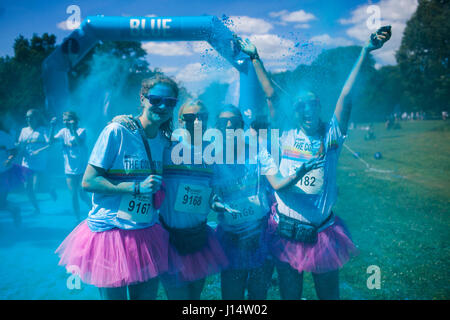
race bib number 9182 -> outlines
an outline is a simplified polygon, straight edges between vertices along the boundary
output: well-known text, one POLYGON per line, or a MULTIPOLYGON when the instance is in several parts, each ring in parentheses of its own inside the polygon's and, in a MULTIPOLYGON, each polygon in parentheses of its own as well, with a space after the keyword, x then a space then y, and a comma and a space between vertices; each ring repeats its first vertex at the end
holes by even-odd
POLYGON ((132 221, 138 223, 148 223, 152 222, 153 218, 154 211, 152 207, 152 195, 150 192, 149 194, 131 195, 123 195, 121 201, 117 215, 117 217, 126 220, 132 221))

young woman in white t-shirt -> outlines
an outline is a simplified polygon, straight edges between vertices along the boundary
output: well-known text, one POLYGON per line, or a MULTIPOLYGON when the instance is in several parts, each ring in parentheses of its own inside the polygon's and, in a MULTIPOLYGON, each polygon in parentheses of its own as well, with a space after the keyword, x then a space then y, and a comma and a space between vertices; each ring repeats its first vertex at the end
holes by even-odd
POLYGON ((64 241, 56 251, 61 257, 60 264, 77 271, 82 281, 98 287, 102 299, 127 299, 127 294, 132 299, 155 299, 157 295, 159 276, 168 270, 168 234, 158 223, 158 216, 161 199, 162 169, 163 149, 168 145, 172 129, 173 109, 177 103, 178 87, 172 79, 161 75, 143 80, 140 92, 142 114, 130 121, 130 127, 125 123, 112 122, 103 129, 91 153, 82 181, 83 189, 92 193, 92 208, 86 220, 80 223, 64 241))

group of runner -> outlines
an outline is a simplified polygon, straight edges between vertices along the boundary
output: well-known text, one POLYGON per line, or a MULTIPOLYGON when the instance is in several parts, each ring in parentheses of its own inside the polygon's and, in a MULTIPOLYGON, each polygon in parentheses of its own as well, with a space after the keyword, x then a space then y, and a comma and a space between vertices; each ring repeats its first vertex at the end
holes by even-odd
POLYGON ((42 189, 49 193, 53 200, 57 201, 57 195, 54 186, 48 178, 49 162, 49 148, 57 141, 61 141, 67 185, 71 194, 73 211, 79 223, 80 215, 79 196, 90 207, 91 203, 87 194, 81 190, 81 181, 87 161, 88 151, 86 144, 86 129, 77 127, 79 120, 77 114, 72 111, 64 112, 62 116, 64 127, 55 133, 57 118, 52 118, 49 131, 41 111, 37 109, 29 109, 26 114, 26 127, 22 128, 17 140, 14 125, 14 119, 8 114, 3 118, 0 127, 0 145, 1 155, 0 172, 2 209, 9 211, 13 214, 14 221, 18 227, 21 220, 19 207, 14 206, 7 201, 8 193, 18 188, 23 184, 27 194, 36 214, 41 212, 36 196, 37 192, 42 189))
MULTIPOLYGON (((92 208, 87 218, 76 227, 57 249, 61 265, 72 268, 76 266, 81 280, 99 288, 102 299, 156 299, 160 280, 169 299, 200 299, 207 276, 221 273, 221 291, 223 299, 244 299, 247 290, 249 299, 265 299, 275 266, 278 274, 281 299, 300 299, 302 295, 303 272, 312 272, 318 299, 339 299, 339 282, 338 271, 357 251, 344 224, 332 211, 337 198, 336 173, 338 157, 345 138, 350 112, 349 94, 362 64, 370 51, 380 48, 391 36, 390 28, 384 28, 375 33, 364 47, 342 90, 331 120, 327 123, 320 121, 320 100, 312 91, 300 91, 291 105, 289 115, 282 114, 280 93, 275 90, 253 44, 248 40, 237 39, 241 50, 249 56, 265 94, 270 111, 272 127, 283 129, 279 140, 281 160, 278 164, 266 149, 258 150, 255 162, 244 148, 234 148, 235 160, 244 153, 245 161, 241 164, 178 163, 171 155, 181 144, 184 155, 193 160, 203 149, 196 148, 196 134, 205 132, 209 118, 209 109, 201 101, 189 100, 180 107, 177 120, 184 131, 184 137, 173 137, 173 112, 178 100, 178 85, 170 78, 159 74, 143 81, 140 92, 141 113, 138 117, 118 116, 102 130, 91 153, 82 181, 83 189, 92 193, 92 208), (206 222, 214 211, 217 216, 217 225, 214 229, 206 222)), ((245 129, 244 118, 239 108, 227 104, 219 111, 214 124, 226 137, 227 129, 245 129)), ((69 126, 67 130, 51 136, 48 141, 60 138, 69 149, 84 139, 84 131, 69 126)), ((76 179, 68 179, 68 187, 76 188, 81 176, 77 170, 76 179)), ((68 122, 77 118, 65 113, 68 122)), ((73 169, 69 158, 65 161, 73 169)))

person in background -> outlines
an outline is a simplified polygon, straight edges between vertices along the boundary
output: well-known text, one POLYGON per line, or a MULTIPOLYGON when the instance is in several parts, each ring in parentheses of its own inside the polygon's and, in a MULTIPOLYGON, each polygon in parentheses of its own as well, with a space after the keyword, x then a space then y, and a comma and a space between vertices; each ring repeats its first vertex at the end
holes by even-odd
POLYGON ((9 125, 6 120, 9 118, 3 116, 0 120, 0 209, 10 212, 13 218, 14 223, 18 228, 21 224, 21 212, 20 207, 14 205, 7 201, 8 193, 18 187, 22 181, 21 167, 12 162, 17 151, 15 144, 15 140, 8 127, 9 125))
POLYGON ((80 212, 79 197, 90 207, 91 203, 90 199, 86 193, 81 188, 81 182, 87 163, 86 129, 78 127, 79 119, 76 113, 72 111, 67 111, 63 113, 62 119, 65 126, 66 127, 61 129, 54 135, 57 118, 55 116, 51 121, 51 126, 49 142, 51 145, 56 141, 61 141, 63 148, 64 166, 67 186, 71 195, 73 211, 78 222, 80 222, 80 212))
MULTIPOLYGON (((44 125, 44 119, 40 110, 36 109, 29 109, 26 114, 27 127, 23 127, 19 136, 17 145, 18 149, 18 155, 22 156, 22 165, 25 169, 26 189, 27 193, 36 213, 40 213, 40 208, 36 198, 36 194, 39 186, 47 169, 48 151, 47 152, 49 139, 48 132, 44 125)), ((57 198, 55 190, 47 185, 50 195, 55 202, 57 198)))

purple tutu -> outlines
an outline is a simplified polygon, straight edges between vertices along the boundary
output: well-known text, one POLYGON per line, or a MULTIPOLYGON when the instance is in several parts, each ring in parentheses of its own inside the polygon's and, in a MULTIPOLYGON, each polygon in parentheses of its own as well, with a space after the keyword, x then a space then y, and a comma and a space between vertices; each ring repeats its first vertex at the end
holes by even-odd
POLYGON ((84 220, 69 234, 56 251, 60 258, 59 265, 64 265, 68 268, 78 267, 79 275, 83 282, 99 287, 121 287, 146 281, 168 271, 168 233, 158 223, 148 228, 132 230, 114 229, 101 232, 92 232, 84 220))
POLYGON ((21 186, 28 178, 30 174, 30 169, 14 164, 9 169, 2 173, 0 173, 0 192, 9 192, 21 186))
POLYGON ((228 259, 229 263, 228 269, 241 270, 258 268, 264 265, 269 255, 269 239, 270 235, 267 230, 267 224, 261 231, 257 239, 259 243, 254 248, 250 247, 244 247, 244 248, 228 237, 220 225, 216 229, 216 234, 228 259))
POLYGON ((334 224, 318 233, 318 241, 314 244, 308 244, 286 239, 278 236, 275 231, 277 225, 272 216, 269 223, 270 225, 271 238, 270 250, 273 256, 280 261, 291 264, 289 265, 300 272, 324 273, 339 269, 353 256, 357 255, 358 251, 351 239, 351 236, 344 223, 340 218, 336 217, 334 224))
POLYGON ((172 244, 169 244, 168 256, 169 270, 167 274, 162 275, 162 280, 166 286, 174 286, 178 287, 183 285, 184 283, 199 280, 213 274, 218 273, 228 266, 229 262, 218 240, 215 235, 214 230, 207 226, 207 244, 200 250, 194 253, 185 255, 180 255, 176 249, 172 244))

